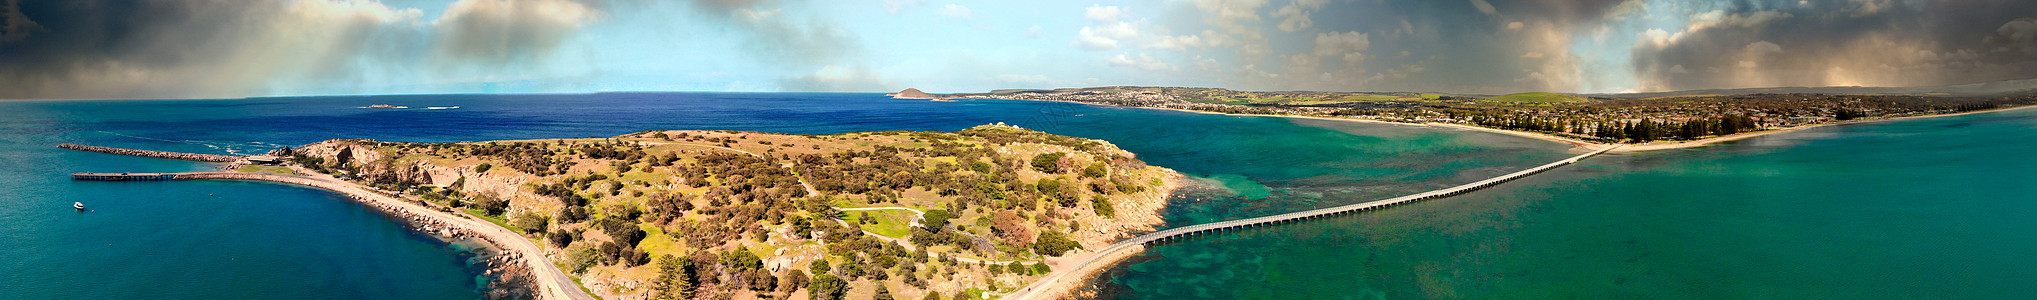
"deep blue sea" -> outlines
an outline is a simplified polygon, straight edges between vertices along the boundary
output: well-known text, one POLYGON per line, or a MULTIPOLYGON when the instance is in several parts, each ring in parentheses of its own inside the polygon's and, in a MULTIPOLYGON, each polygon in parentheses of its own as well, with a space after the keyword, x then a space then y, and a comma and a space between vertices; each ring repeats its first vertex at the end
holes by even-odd
MULTIPOLYGON (((613 93, 565 95, 429 95, 186 100, 0 102, 0 299, 199 299, 244 298, 476 299, 481 278, 460 249, 417 234, 335 194, 294 186, 233 182, 72 182, 64 174, 83 171, 183 171, 208 169, 208 165, 55 149, 59 142, 202 153, 243 154, 340 137, 423 142, 610 136, 651 129, 721 129, 814 134, 882 130, 956 130, 997 121, 1064 135, 1110 140, 1149 163, 1186 172, 1204 185, 1178 193, 1165 214, 1174 226, 1377 200, 1481 179, 1570 156, 1566 145, 1474 131, 1273 117, 1244 117, 1045 102, 895 100, 872 94, 725 93, 613 93), (372 104, 405 105, 411 109, 365 109, 372 104), (93 207, 83 214, 68 207, 75 200, 93 207)), ((1609 155, 1471 194, 1354 216, 1226 234, 1151 249, 1097 282, 1102 297, 1148 299, 1548 298, 2020 298, 2037 292, 2037 203, 2037 109, 1999 113, 1826 127, 1694 149, 1609 155)))
POLYGON ((652 129, 722 129, 812 134, 886 130, 956 130, 997 121, 1053 133, 1109 140, 1152 163, 1192 174, 1216 187, 1183 194, 1167 213, 1176 224, 1241 217, 1361 201, 1466 182, 1567 156, 1562 145, 1495 134, 1386 125, 1264 117, 1243 117, 1059 103, 997 100, 946 102, 891 99, 875 94, 724 93, 613 93, 565 95, 420 95, 352 97, 305 97, 214 100, 57 101, 0 102, 0 259, 0 298, 82 299, 353 298, 382 299, 476 298, 481 279, 458 248, 403 230, 400 225, 329 192, 283 185, 235 182, 72 182, 65 175, 74 171, 133 172, 206 170, 209 165, 55 149, 60 142, 199 153, 245 154, 339 137, 422 142, 611 136, 652 129), (410 109, 367 109, 372 104, 399 104, 410 109), (71 202, 84 202, 93 210, 81 213, 68 207, 71 202))

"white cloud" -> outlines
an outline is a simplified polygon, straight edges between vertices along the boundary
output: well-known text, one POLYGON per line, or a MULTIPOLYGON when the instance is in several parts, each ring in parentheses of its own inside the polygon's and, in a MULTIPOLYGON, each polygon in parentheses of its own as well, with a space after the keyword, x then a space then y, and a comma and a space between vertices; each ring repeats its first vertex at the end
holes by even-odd
POLYGON ((1125 11, 1119 6, 1106 6, 1094 5, 1086 9, 1085 17, 1096 22, 1114 22, 1119 20, 1125 11))
POLYGON ((1215 59, 1198 56, 1192 59, 1193 65, 1199 70, 1205 72, 1216 72, 1222 70, 1221 64, 1215 59))
POLYGON ((1178 69, 1160 60, 1147 54, 1142 53, 1135 56, 1121 53, 1107 60, 1108 64, 1115 67, 1132 67, 1143 70, 1150 71, 1173 71, 1178 69))
POLYGON ((1369 38, 1367 34, 1354 31, 1348 31, 1341 33, 1319 33, 1315 40, 1315 47, 1312 52, 1316 56, 1320 58, 1341 58, 1346 68, 1353 68, 1362 63, 1365 58, 1362 52, 1369 49, 1369 38))
POLYGON ((1499 16, 1499 12, 1497 10, 1494 6, 1485 0, 1470 0, 1471 4, 1479 11, 1487 15, 1495 16, 1499 16))
POLYGON ((1138 33, 1137 27, 1129 22, 1118 21, 1108 24, 1097 26, 1085 26, 1078 31, 1078 37, 1074 45, 1084 49, 1100 51, 1119 48, 1119 41, 1136 37, 1138 33))
POLYGON ((1544 53, 1533 51, 1529 51, 1531 52, 1527 52, 1520 56, 1522 58, 1539 59, 1544 57, 1544 53))
POLYGON ((936 9, 936 14, 946 16, 952 18, 963 19, 971 17, 971 10, 964 6, 957 4, 948 4, 937 10, 936 9))
POLYGON ((1292 32, 1312 27, 1313 22, 1310 16, 1311 12, 1320 9, 1327 4, 1328 0, 1297 0, 1289 4, 1278 9, 1272 13, 1272 17, 1285 19, 1277 25, 1277 29, 1286 32, 1292 32))
POLYGON ((1112 50, 1120 47, 1120 41, 1134 38, 1138 36, 1138 26, 1133 23, 1122 20, 1124 10, 1115 6, 1093 6, 1086 9, 1085 16, 1091 20, 1094 25, 1084 27, 1079 30, 1077 40, 1072 44, 1079 48, 1096 51, 1112 50))
POLYGON ((1506 29, 1512 31, 1518 31, 1524 28, 1525 24, 1522 22, 1511 22, 1506 25, 1506 29))
POLYGON ((1162 36, 1159 41, 1149 46, 1149 48, 1157 49, 1181 51, 1193 48, 1204 48, 1223 47, 1233 43, 1232 38, 1228 35, 1216 32, 1213 30, 1206 30, 1198 35, 1166 36, 1162 36))

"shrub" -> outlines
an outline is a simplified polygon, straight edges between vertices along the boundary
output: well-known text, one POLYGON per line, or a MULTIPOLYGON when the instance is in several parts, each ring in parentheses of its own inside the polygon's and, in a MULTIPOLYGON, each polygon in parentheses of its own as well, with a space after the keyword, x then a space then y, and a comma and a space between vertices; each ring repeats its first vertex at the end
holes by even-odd
POLYGON ((1067 153, 1055 152, 1053 153, 1041 154, 1034 157, 1031 161, 1031 166, 1037 171, 1044 173, 1060 173, 1060 161, 1067 153))

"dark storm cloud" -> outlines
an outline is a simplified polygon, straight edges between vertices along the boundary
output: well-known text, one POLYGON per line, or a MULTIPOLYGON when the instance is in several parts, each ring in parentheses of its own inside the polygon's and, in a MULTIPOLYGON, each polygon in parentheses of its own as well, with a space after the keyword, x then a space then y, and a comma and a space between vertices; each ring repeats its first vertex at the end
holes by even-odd
POLYGON ((561 0, 465 0, 455 2, 434 22, 415 9, 388 8, 377 2, 310 0, 286 1, 153 1, 32 1, 0 9, 0 81, 0 99, 51 98, 176 98, 262 95, 273 91, 312 88, 330 91, 362 86, 401 84, 435 76, 476 77, 507 69, 522 69, 542 61, 549 52, 598 13, 577 2, 561 0))
POLYGON ((1668 28, 1635 47, 1632 65, 1645 90, 1845 85, 1891 86, 1943 85, 2037 77, 2036 54, 2009 50, 2019 46, 2014 21, 2037 16, 2037 2, 2017 1, 1752 1, 1720 3, 1714 11, 1697 11, 1691 29, 1668 28))

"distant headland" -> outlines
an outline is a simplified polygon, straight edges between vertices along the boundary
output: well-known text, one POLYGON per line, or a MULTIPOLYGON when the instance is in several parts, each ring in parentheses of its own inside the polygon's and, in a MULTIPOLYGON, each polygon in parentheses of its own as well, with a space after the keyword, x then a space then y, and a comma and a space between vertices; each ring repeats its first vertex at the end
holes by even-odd
POLYGON ((1314 92, 1300 91, 1254 92, 1212 88, 1116 86, 1082 88, 997 90, 989 92, 929 95, 908 88, 915 96, 948 99, 1000 99, 1066 102, 1224 114, 1263 115, 1445 127, 1501 133, 1567 143, 1590 150, 1618 147, 1616 153, 1693 147, 1813 127, 1869 121, 1993 111, 2037 105, 2037 79, 1957 86, 1908 88, 1781 88, 1709 91, 1729 94, 1653 93, 1649 94, 1595 94, 1527 93, 1488 95, 1400 92, 1314 92), (1833 94, 1815 92, 1893 92, 1870 94, 1833 94))

